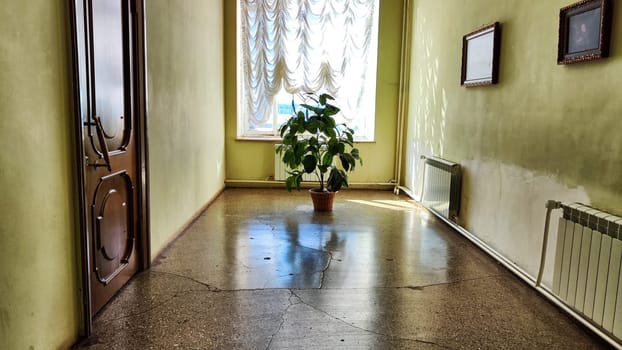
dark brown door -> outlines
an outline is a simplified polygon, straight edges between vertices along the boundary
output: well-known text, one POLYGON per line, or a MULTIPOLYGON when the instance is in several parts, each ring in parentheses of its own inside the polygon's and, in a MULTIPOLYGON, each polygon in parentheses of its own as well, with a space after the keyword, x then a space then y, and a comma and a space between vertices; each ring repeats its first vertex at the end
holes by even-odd
POLYGON ((78 71, 86 78, 80 82, 82 105, 81 117, 84 166, 83 172, 86 255, 85 264, 88 269, 90 308, 89 314, 93 315, 103 307, 111 298, 140 268, 140 244, 139 226, 140 222, 139 193, 140 182, 138 136, 136 65, 134 5, 131 0, 76 0, 76 18, 83 19, 77 23, 78 39, 78 71))

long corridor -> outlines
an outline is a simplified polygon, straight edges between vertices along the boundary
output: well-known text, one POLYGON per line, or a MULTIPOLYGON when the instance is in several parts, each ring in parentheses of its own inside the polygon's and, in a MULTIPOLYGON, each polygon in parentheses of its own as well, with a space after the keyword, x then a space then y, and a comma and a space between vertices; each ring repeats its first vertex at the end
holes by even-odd
POLYGON ((408 198, 383 191, 344 190, 338 193, 333 213, 314 213, 306 191, 289 193, 282 189, 227 189, 192 226, 159 257, 150 270, 135 277, 96 317, 93 337, 80 346, 86 349, 598 349, 607 347, 468 241, 408 198))

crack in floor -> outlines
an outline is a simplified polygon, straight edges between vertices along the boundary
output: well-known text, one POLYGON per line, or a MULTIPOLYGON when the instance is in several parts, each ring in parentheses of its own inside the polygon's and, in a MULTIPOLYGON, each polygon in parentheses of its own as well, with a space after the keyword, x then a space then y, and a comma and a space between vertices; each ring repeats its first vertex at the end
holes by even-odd
MULTIPOLYGON (((428 288, 453 285, 461 283, 479 281, 505 277, 502 273, 458 280, 420 285, 394 286, 375 286, 356 288, 345 288, 341 287, 337 288, 324 288, 324 281, 326 273, 330 267, 332 261, 334 260, 331 252, 325 252, 330 256, 325 266, 322 270, 310 272, 311 275, 317 274, 321 274, 320 280, 320 284, 318 288, 306 288, 284 287, 279 288, 275 287, 269 288, 266 286, 271 280, 265 283, 263 287, 259 288, 249 288, 227 289, 219 288, 191 277, 178 273, 152 269, 149 273, 163 274, 185 279, 203 286, 207 288, 209 292, 225 292, 248 291, 283 290, 287 289, 308 290, 318 289, 327 290, 340 290, 344 289, 351 290, 397 289, 406 289, 422 291, 428 288)), ((291 274, 278 276, 277 278, 302 275, 302 273, 297 274, 291 274)))
POLYGON ((321 286, 323 275, 324 270, 320 270, 318 271, 309 272, 297 273, 292 273, 285 275, 280 275, 266 281, 263 285, 261 289, 263 290, 278 289, 285 289, 294 288, 293 286, 287 287, 276 288, 272 287, 268 287, 269 284, 274 281, 284 278, 298 276, 307 276, 305 275, 312 276, 318 274, 320 274, 320 287, 318 288, 307 288, 310 289, 321 289, 321 286))
POLYGON ((287 314, 292 306, 302 303, 302 300, 297 296, 293 290, 294 289, 289 289, 290 295, 288 299, 289 304, 285 310, 283 312, 281 317, 281 321, 278 328, 277 329, 270 337, 270 339, 266 347, 266 350, 269 350, 274 340, 274 339, 280 332, 282 330, 285 323, 287 314), (292 300, 293 296, 297 298, 299 302, 297 303, 293 303, 292 300))
POLYGON ((389 334, 386 334, 372 330, 357 326, 342 319, 304 301, 302 297, 295 293, 292 289, 291 291, 302 304, 307 306, 329 317, 330 318, 335 320, 350 327, 361 331, 379 336, 390 339, 392 341, 405 341, 418 343, 423 344, 436 346, 440 348, 447 349, 454 349, 454 348, 433 342, 417 339, 397 337, 389 334))
MULTIPOLYGON (((193 228, 187 228, 168 246, 152 265, 152 270, 127 288, 97 318, 93 343, 97 348, 140 349, 152 347, 180 348, 238 348, 271 349, 285 347, 337 347, 341 346, 450 349, 464 347, 486 347, 488 341, 496 347, 511 347, 514 333, 521 348, 551 347, 557 341, 571 349, 575 333, 582 334, 559 318, 559 311, 545 300, 538 301, 536 314, 528 295, 519 294, 513 287, 522 288, 522 282, 467 240, 451 231, 433 217, 419 225, 416 219, 384 210, 361 222, 361 213, 343 210, 336 221, 311 214, 301 214, 296 201, 264 210, 264 192, 260 198, 232 197, 208 214, 201 214, 193 228), (369 256, 360 256, 370 239, 369 256), (427 253, 426 261, 416 260, 417 254, 427 253), (511 315, 506 324, 503 319, 505 314, 511 315), (346 344, 338 342, 347 336, 346 344), (177 343, 172 336, 183 339, 177 343)), ((310 212, 310 206, 305 204, 304 212, 310 212)), ((575 347, 587 348, 583 342, 575 347)))
MULTIPOLYGON (((318 289, 310 288, 296 289, 288 288, 289 294, 288 299, 288 305, 282 313, 281 319, 277 329, 270 337, 267 345, 266 350, 270 349, 275 339, 284 328, 288 314, 292 306, 302 304, 324 315, 349 327, 393 341, 400 342, 411 342, 435 346, 444 349, 453 349, 452 347, 434 342, 420 339, 400 337, 361 327, 351 323, 316 306, 306 302, 296 291, 312 291, 318 289)), ((219 292, 244 292, 253 291, 282 290, 286 288, 256 289, 246 289, 224 290, 213 287, 206 283, 182 274, 164 271, 156 271, 152 270, 151 273, 171 276, 188 280, 206 288, 206 290, 190 290, 175 292, 173 295, 159 303, 139 312, 107 320, 100 320, 101 324, 110 324, 125 319, 139 317, 144 314, 151 312, 166 305, 175 299, 192 293, 219 292)), ((336 288, 331 290, 345 289, 352 290, 389 289, 406 289, 423 290, 427 288, 495 278, 504 276, 501 274, 497 275, 493 275, 447 282, 416 286, 388 287, 364 288, 336 288)), ((332 260, 332 254, 328 253, 330 257, 324 269, 320 271, 323 275, 328 269, 332 260)))
POLYGON ((320 282, 319 289, 323 289, 325 276, 327 271, 330 267, 333 257, 332 252, 328 251, 325 253, 328 254, 328 259, 327 263, 325 267, 321 272, 320 282))
MULTIPOLYGON (((297 241, 293 241, 288 239, 287 241, 295 246, 305 249, 315 251, 323 255, 327 255, 328 257, 327 262, 324 268, 320 271, 315 271, 310 274, 321 273, 319 289, 323 289, 324 279, 325 275, 330 266, 333 259, 333 253, 329 250, 325 250, 306 246, 297 241)), ((301 274, 296 274, 299 275, 301 274)))
POLYGON ((156 271, 152 270, 152 272, 158 274, 156 273, 163 274, 173 276, 185 279, 201 285, 207 288, 209 292, 222 292, 223 290, 219 288, 215 287, 213 287, 210 285, 206 283, 196 279, 189 276, 183 275, 179 273, 158 270, 156 271))
MULTIPOLYGON (((99 321, 103 324, 110 324, 125 319, 139 317, 144 314, 155 310, 164 306, 172 301, 176 298, 192 293, 262 291, 270 290, 287 289, 290 293, 288 299, 289 304, 282 313, 280 322, 276 330, 270 337, 267 345, 266 350, 270 349, 275 339, 284 328, 288 314, 292 306, 302 304, 332 319, 352 328, 387 339, 394 342, 411 342, 429 345, 445 349, 454 349, 448 346, 434 342, 420 339, 401 337, 358 326, 328 312, 318 307, 306 302, 297 294, 295 290, 318 290, 315 288, 303 288, 299 289, 285 288, 236 289, 226 290, 214 287, 209 284, 194 278, 179 273, 164 271, 151 270, 151 273, 171 276, 184 279, 205 287, 207 290, 189 290, 176 292, 171 296, 165 300, 142 311, 112 319, 99 321)), ((354 290, 358 289, 362 290, 377 289, 393 289, 397 290, 402 289, 423 290, 427 288, 450 285, 461 283, 490 279, 504 276, 501 274, 492 275, 479 277, 417 286, 380 287, 364 288, 335 288, 335 290, 342 289, 354 290)), ((302 247, 305 248, 315 250, 327 255, 328 259, 324 268, 320 271, 313 272, 321 274, 319 289, 330 290, 332 289, 324 289, 324 279, 333 259, 332 251, 323 251, 307 247, 302 247)))
MULTIPOLYGON (((275 278, 267 280, 263 285, 263 289, 268 288, 268 284, 274 280, 282 278, 291 276, 310 275, 320 274, 320 281, 318 289, 322 289, 325 275, 326 271, 328 270, 333 259, 333 256, 331 251, 324 250, 317 248, 310 247, 303 245, 296 241, 293 241, 289 239, 281 239, 282 241, 286 241, 294 246, 299 248, 313 251, 319 253, 320 255, 327 256, 327 261, 325 266, 321 270, 313 271, 303 271, 303 272, 284 275, 280 275, 275 278)), ((253 269, 243 264, 242 265, 248 268, 250 273, 253 269)), ((282 289, 288 289, 286 288, 279 288, 282 289)), ((269 289, 275 289, 274 287, 269 289)))
POLYGON ((144 310, 133 313, 128 314, 110 319, 100 319, 95 322, 104 325, 109 324, 126 319, 134 318, 153 311, 169 303, 173 300, 179 296, 176 294, 172 296, 157 304, 153 305, 149 307, 144 310))
MULTIPOLYGON (((503 274, 496 274, 492 275, 470 278, 466 279, 461 279, 453 281, 442 282, 423 285, 412 286, 412 285, 407 286, 385 287, 375 287, 381 289, 405 289, 418 290, 422 291, 428 288, 452 285, 467 282, 479 281, 493 279, 499 277, 503 277, 503 274)), ((366 287, 361 289, 367 289, 366 287)))

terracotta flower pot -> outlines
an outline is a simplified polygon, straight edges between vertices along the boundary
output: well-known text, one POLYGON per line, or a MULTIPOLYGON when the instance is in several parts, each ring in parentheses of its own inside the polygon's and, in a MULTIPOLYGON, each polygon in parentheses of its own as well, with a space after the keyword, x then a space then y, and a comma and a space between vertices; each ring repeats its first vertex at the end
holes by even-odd
POLYGON ((333 207, 333 203, 336 192, 322 192, 317 189, 310 189, 309 192, 311 196, 313 202, 314 210, 317 211, 332 211, 333 207))

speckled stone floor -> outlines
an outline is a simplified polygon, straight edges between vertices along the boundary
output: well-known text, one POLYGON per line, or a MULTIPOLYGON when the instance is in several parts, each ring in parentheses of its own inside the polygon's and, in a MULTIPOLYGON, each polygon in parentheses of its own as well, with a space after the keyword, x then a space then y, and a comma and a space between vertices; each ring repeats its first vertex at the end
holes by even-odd
POLYGON ((135 277, 95 318, 93 336, 80 346, 84 349, 598 349, 607 347, 474 246, 406 197, 394 195, 390 192, 348 190, 340 192, 333 213, 314 213, 307 194, 303 191, 228 189, 215 202, 154 264, 150 270, 135 277))

